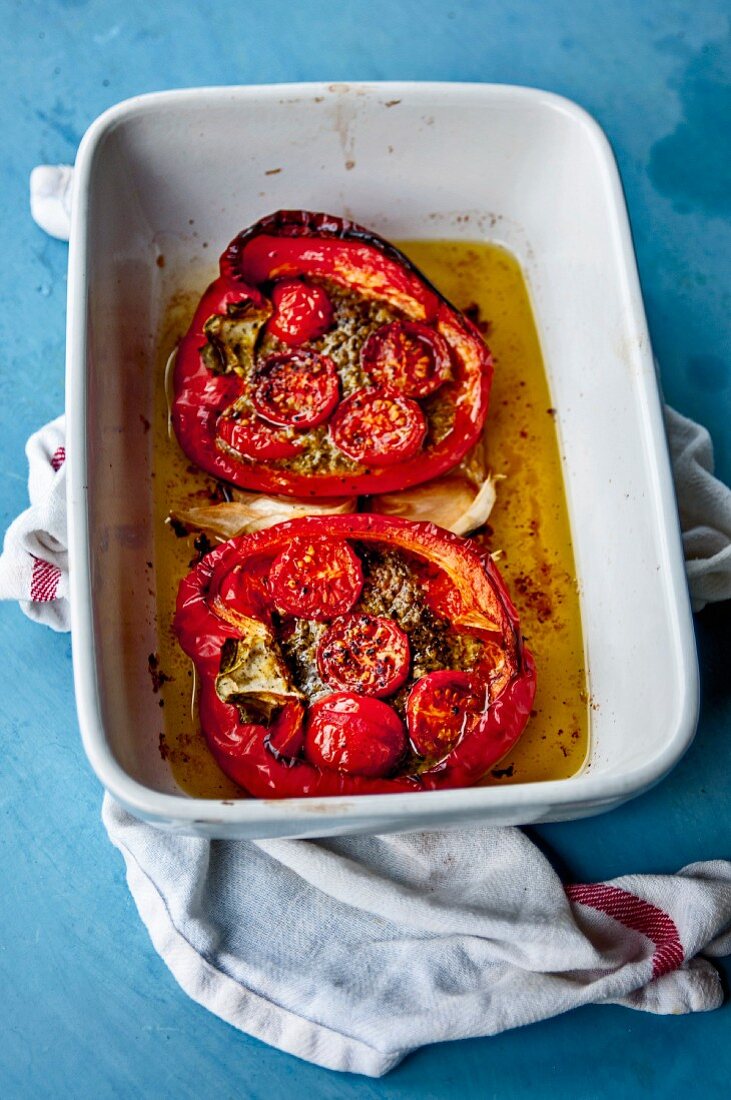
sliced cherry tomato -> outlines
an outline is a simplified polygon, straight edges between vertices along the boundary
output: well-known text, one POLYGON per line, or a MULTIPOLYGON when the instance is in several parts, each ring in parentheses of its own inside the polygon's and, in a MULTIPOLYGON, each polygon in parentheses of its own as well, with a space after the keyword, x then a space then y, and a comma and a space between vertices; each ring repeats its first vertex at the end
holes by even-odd
POLYGON ((383 326, 371 334, 363 346, 361 353, 361 364, 376 384, 386 386, 412 397, 424 397, 436 391, 451 375, 451 361, 448 342, 435 330, 419 322, 396 321, 383 326))
POLYGON ((422 445, 427 429, 427 422, 417 403, 406 396, 384 388, 357 391, 341 402, 330 423, 330 435, 336 446, 346 455, 369 466, 383 467, 400 463, 414 456, 422 445))
POLYGON ((305 755, 309 761, 319 767, 365 777, 382 777, 393 771, 400 761, 406 749, 406 738, 403 725, 397 713, 387 704, 380 700, 347 692, 329 695, 310 706, 305 734, 305 755))
POLYGON ((347 542, 323 537, 309 538, 294 538, 273 562, 270 573, 270 583, 275 604, 280 610, 296 616, 317 621, 327 621, 349 611, 358 599, 363 583, 363 574, 360 561, 347 542))
POLYGON ((307 428, 315 427, 327 419, 337 403, 339 396, 339 384, 337 371, 331 359, 306 349, 271 355, 258 365, 254 381, 253 403, 259 415, 277 426, 307 428))
POLYGON ((263 560, 236 564, 222 579, 218 588, 218 597, 225 606, 242 615, 265 621, 269 621, 272 608, 272 600, 267 581, 272 559, 263 560))
POLYGON ((436 757, 441 758, 451 752, 461 739, 475 730, 486 714, 489 689, 486 680, 478 675, 449 670, 442 670, 427 674, 419 680, 410 691, 406 709, 407 723, 412 744, 419 754, 428 758, 436 757))
POLYGON ((423 594, 428 607, 438 616, 452 621, 458 619, 463 610, 463 602, 459 591, 445 571, 432 563, 417 562, 415 567, 417 568, 423 594))
POLYGON ((332 324, 333 310, 329 297, 323 288, 297 279, 285 279, 275 284, 272 293, 272 299, 276 311, 268 325, 268 331, 290 346, 297 346, 308 341, 315 340, 326 332, 332 324))
POLYGON ((339 618, 332 624, 318 646, 317 661, 320 677, 332 688, 345 691, 359 691, 375 697, 386 696, 396 691, 408 677, 410 658, 410 648, 407 634, 391 619, 363 614, 350 614, 339 618))
POLYGON ((286 433, 273 427, 255 416, 245 415, 240 417, 220 416, 216 424, 217 437, 239 454, 250 458, 275 459, 292 457, 299 452, 301 444, 286 433))

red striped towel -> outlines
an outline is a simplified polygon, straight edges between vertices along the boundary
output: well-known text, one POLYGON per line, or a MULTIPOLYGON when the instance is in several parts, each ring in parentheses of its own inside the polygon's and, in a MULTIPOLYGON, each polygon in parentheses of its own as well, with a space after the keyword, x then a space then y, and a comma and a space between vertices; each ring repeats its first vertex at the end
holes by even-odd
POLYGON ((30 507, 17 517, 6 532, 0 564, 0 598, 18 600, 24 612, 31 618, 60 631, 70 630, 70 617, 68 595, 68 565, 66 523, 66 494, 64 417, 60 416, 32 435, 25 448, 29 464, 29 487, 30 507))

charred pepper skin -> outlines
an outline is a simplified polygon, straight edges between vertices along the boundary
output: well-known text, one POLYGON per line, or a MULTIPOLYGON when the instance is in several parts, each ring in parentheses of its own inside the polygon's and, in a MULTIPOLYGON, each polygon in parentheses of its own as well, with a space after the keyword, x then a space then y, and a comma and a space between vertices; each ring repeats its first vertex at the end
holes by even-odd
MULTIPOLYGON (((473 786, 513 747, 526 725, 533 705, 536 677, 534 659, 521 640, 517 615, 492 558, 478 546, 432 524, 364 513, 293 520, 222 544, 201 561, 180 585, 174 626, 181 645, 194 662, 200 685, 199 710, 202 730, 221 769, 254 797, 271 798, 411 792, 473 786), (444 571, 457 592, 450 604, 450 621, 456 629, 483 633, 499 646, 503 661, 491 679, 489 695, 477 722, 444 759, 419 773, 370 778, 317 767, 299 755, 287 755, 276 747, 299 745, 298 721, 303 721, 301 704, 287 702, 271 727, 242 721, 238 708, 219 699, 215 689, 221 648, 227 639, 241 637, 235 610, 224 608, 220 595, 233 568, 251 563, 261 574, 284 546, 303 536, 375 542, 396 547, 444 571)), ((263 609, 260 621, 269 621, 263 609)))
POLYGON ((173 426, 183 451, 202 469, 241 488, 299 497, 371 495, 408 488, 440 476, 455 467, 478 439, 484 427, 493 372, 492 358, 477 328, 442 297, 399 250, 375 234, 343 218, 303 211, 279 211, 240 233, 220 257, 220 277, 205 291, 188 331, 179 345, 174 376, 173 426), (253 309, 273 311, 268 296, 273 280, 289 280, 309 277, 326 277, 371 299, 383 300, 402 313, 406 321, 428 326, 449 346, 454 377, 442 384, 443 399, 453 408, 452 429, 438 442, 427 441, 416 453, 395 464, 372 469, 362 464, 349 472, 297 472, 276 459, 241 457, 218 445, 216 423, 222 412, 245 392, 246 381, 237 373, 213 373, 200 354, 208 341, 204 325, 212 317, 249 304, 253 309))

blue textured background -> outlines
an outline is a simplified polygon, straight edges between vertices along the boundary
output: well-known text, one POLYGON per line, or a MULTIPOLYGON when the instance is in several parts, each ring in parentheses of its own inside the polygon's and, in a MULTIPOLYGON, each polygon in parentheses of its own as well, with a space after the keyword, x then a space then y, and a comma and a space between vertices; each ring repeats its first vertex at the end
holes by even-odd
MULTIPOLYGON (((432 0, 200 4, 178 0, 0 2, 5 39, 0 98, 2 203, 0 226, 0 421, 2 425, 0 517, 4 525, 26 504, 24 438, 62 408, 66 246, 45 237, 29 220, 27 174, 37 162, 70 162, 86 125, 107 106, 139 92, 193 85, 321 79, 440 79, 521 83, 554 90, 575 99, 597 117, 615 147, 627 194, 650 325, 667 398, 680 410, 707 423, 714 436, 719 473, 731 481, 730 378, 731 41, 726 1, 526 0, 439 3, 432 0)), ((731 1007, 697 1017, 653 1018, 612 1007, 588 1008, 517 1033, 425 1049, 378 1083, 317 1070, 242 1036, 185 998, 155 954, 127 893, 120 858, 107 842, 99 821, 100 789, 82 754, 73 706, 69 639, 28 623, 14 605, 0 608, 0 661, 5 685, 0 792, 3 842, 0 848, 0 994, 2 1001, 0 1093, 13 1097, 171 1097, 408 1096, 679 1096, 694 1086, 714 1096, 726 1093, 731 1065, 731 1007)), ((587 880, 633 871, 674 870, 692 860, 730 856, 729 611, 724 607, 707 610, 696 620, 703 677, 703 711, 698 739, 682 764, 660 787, 609 816, 535 831, 568 877, 587 880)))

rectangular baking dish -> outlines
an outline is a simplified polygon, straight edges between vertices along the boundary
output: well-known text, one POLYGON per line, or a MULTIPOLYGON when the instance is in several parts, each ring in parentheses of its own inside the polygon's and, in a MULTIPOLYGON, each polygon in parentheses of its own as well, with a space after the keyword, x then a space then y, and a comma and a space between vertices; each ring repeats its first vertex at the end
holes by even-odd
POLYGON ((126 101, 102 115, 85 134, 77 159, 70 255, 68 329, 69 526, 74 667, 79 721, 86 752, 103 785, 133 814, 171 830, 218 837, 310 836, 438 828, 474 821, 517 824, 576 818, 611 808, 650 787, 676 763, 694 736, 698 706, 697 661, 661 407, 620 181, 608 142, 596 123, 571 101, 541 91, 510 86, 388 83, 214 88, 154 94, 126 101), (152 419, 152 375, 162 310, 176 287, 206 284, 219 253, 236 231, 277 208, 310 208, 345 215, 393 239, 436 238, 491 239, 517 255, 528 281, 557 417, 579 584, 592 701, 590 759, 581 773, 567 780, 489 788, 316 800, 194 800, 178 790, 158 750, 159 710, 149 682, 147 657, 156 647, 150 436, 140 426, 152 419))

